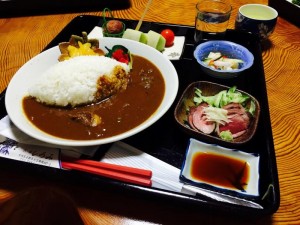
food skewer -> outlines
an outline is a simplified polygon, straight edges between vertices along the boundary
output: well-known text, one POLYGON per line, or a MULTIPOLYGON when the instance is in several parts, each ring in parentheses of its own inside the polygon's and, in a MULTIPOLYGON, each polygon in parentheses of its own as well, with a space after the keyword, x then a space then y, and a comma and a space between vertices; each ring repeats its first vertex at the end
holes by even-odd
POLYGON ((142 24, 144 18, 152 2, 152 0, 149 0, 147 3, 146 7, 137 25, 135 29, 135 30, 139 30, 142 24))

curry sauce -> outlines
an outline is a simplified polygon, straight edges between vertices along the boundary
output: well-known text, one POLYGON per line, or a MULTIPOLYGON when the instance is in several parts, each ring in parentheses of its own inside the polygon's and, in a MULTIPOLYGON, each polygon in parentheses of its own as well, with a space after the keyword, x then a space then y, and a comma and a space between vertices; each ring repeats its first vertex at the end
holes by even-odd
POLYGON ((48 134, 61 138, 77 140, 89 140, 105 138, 120 134, 134 128, 145 121, 157 110, 161 103, 165 92, 165 84, 163 76, 157 67, 148 60, 142 57, 133 55, 133 68, 130 72, 130 80, 127 89, 110 97, 101 102, 94 104, 72 108, 63 108, 50 106, 37 102, 33 97, 25 97, 23 100, 23 110, 28 119, 38 128, 48 134), (90 126, 73 119, 73 115, 87 113, 97 115, 100 119, 100 123, 96 126, 90 126))

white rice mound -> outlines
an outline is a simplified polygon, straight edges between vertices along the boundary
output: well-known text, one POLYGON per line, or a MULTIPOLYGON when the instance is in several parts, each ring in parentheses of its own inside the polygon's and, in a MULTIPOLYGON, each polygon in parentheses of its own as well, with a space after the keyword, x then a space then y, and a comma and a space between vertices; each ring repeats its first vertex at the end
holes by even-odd
POLYGON ((103 56, 78 56, 58 63, 51 67, 42 74, 40 78, 28 91, 30 96, 35 97, 37 101, 50 105, 63 106, 71 105, 74 106, 93 102, 97 88, 97 81, 102 75, 112 76, 115 67, 119 65, 124 68, 125 72, 129 73, 129 67, 127 64, 118 62, 114 59, 103 56))

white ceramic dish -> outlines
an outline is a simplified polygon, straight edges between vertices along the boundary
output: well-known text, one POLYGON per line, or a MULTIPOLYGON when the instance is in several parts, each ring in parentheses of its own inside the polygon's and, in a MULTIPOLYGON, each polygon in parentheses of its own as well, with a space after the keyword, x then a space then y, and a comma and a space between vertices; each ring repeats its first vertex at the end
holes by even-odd
POLYGON ((26 117, 23 111, 22 100, 28 93, 28 89, 37 78, 41 74, 48 68, 58 62, 58 57, 60 54, 59 48, 57 46, 43 52, 33 58, 21 67, 13 77, 10 82, 6 90, 5 103, 8 115, 14 124, 25 133, 39 140, 49 143, 67 146, 84 146, 99 145, 114 142, 131 136, 145 129, 150 126, 162 117, 172 104, 177 94, 178 88, 178 75, 173 65, 163 54, 151 47, 134 41, 116 38, 104 38, 100 40, 100 48, 105 49, 105 47, 111 48, 115 45, 122 45, 128 48, 132 53, 146 58, 156 65, 161 72, 165 81, 165 94, 161 104, 155 113, 143 123, 132 129, 124 133, 112 137, 92 140, 72 140, 59 138, 48 134, 35 127, 26 117))
MULTIPOLYGON (((175 36, 174 43, 172 46, 168 47, 165 48, 162 52, 162 54, 166 56, 168 59, 173 60, 179 60, 182 54, 184 46, 185 40, 185 36, 175 36)), ((91 38, 97 38, 95 39, 103 38, 103 36, 102 27, 95 26, 93 30, 89 33, 88 37, 91 38)))
MULTIPOLYGON (((209 144, 204 143, 191 138, 187 149, 184 162, 181 169, 180 178, 183 182, 188 183, 192 185, 198 186, 223 192, 233 192, 239 194, 253 196, 259 196, 259 156, 257 155, 251 154, 244 152, 238 150, 225 148, 217 145, 209 144), (221 180, 222 179, 228 179, 227 174, 224 169, 224 166, 220 166, 221 164, 228 166, 231 160, 238 161, 242 163, 242 165, 248 164, 248 173, 247 185, 242 186, 244 190, 240 189, 221 185, 214 182, 217 178, 213 181, 208 181, 205 179, 201 180, 193 175, 196 168, 197 171, 203 170, 205 174, 210 174, 210 178, 214 177, 218 177, 222 176, 221 180), (197 154, 202 154, 215 156, 230 159, 230 161, 225 162, 220 160, 216 161, 209 161, 206 157, 206 162, 219 162, 211 166, 212 164, 209 165, 209 168, 204 165, 206 163, 196 163, 195 158, 197 154)), ((235 176, 242 171, 246 173, 247 170, 243 170, 245 167, 240 167, 239 171, 235 170, 233 172, 233 166, 231 171, 235 174, 230 174, 235 176)), ((242 179, 240 180, 235 180, 235 186, 237 181, 240 182, 242 179)), ((201 162, 205 162, 202 159, 201 162)))

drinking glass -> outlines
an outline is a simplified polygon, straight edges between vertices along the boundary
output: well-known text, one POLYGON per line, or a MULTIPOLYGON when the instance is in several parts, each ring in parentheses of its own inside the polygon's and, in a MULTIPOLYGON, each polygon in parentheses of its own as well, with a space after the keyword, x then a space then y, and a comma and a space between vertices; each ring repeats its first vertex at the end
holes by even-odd
POLYGON ((195 31, 195 35, 194 37, 196 44, 203 40, 211 40, 220 39, 224 36, 227 29, 228 23, 232 9, 231 5, 230 5, 229 1, 225 0, 200 0, 196 5, 195 31))

